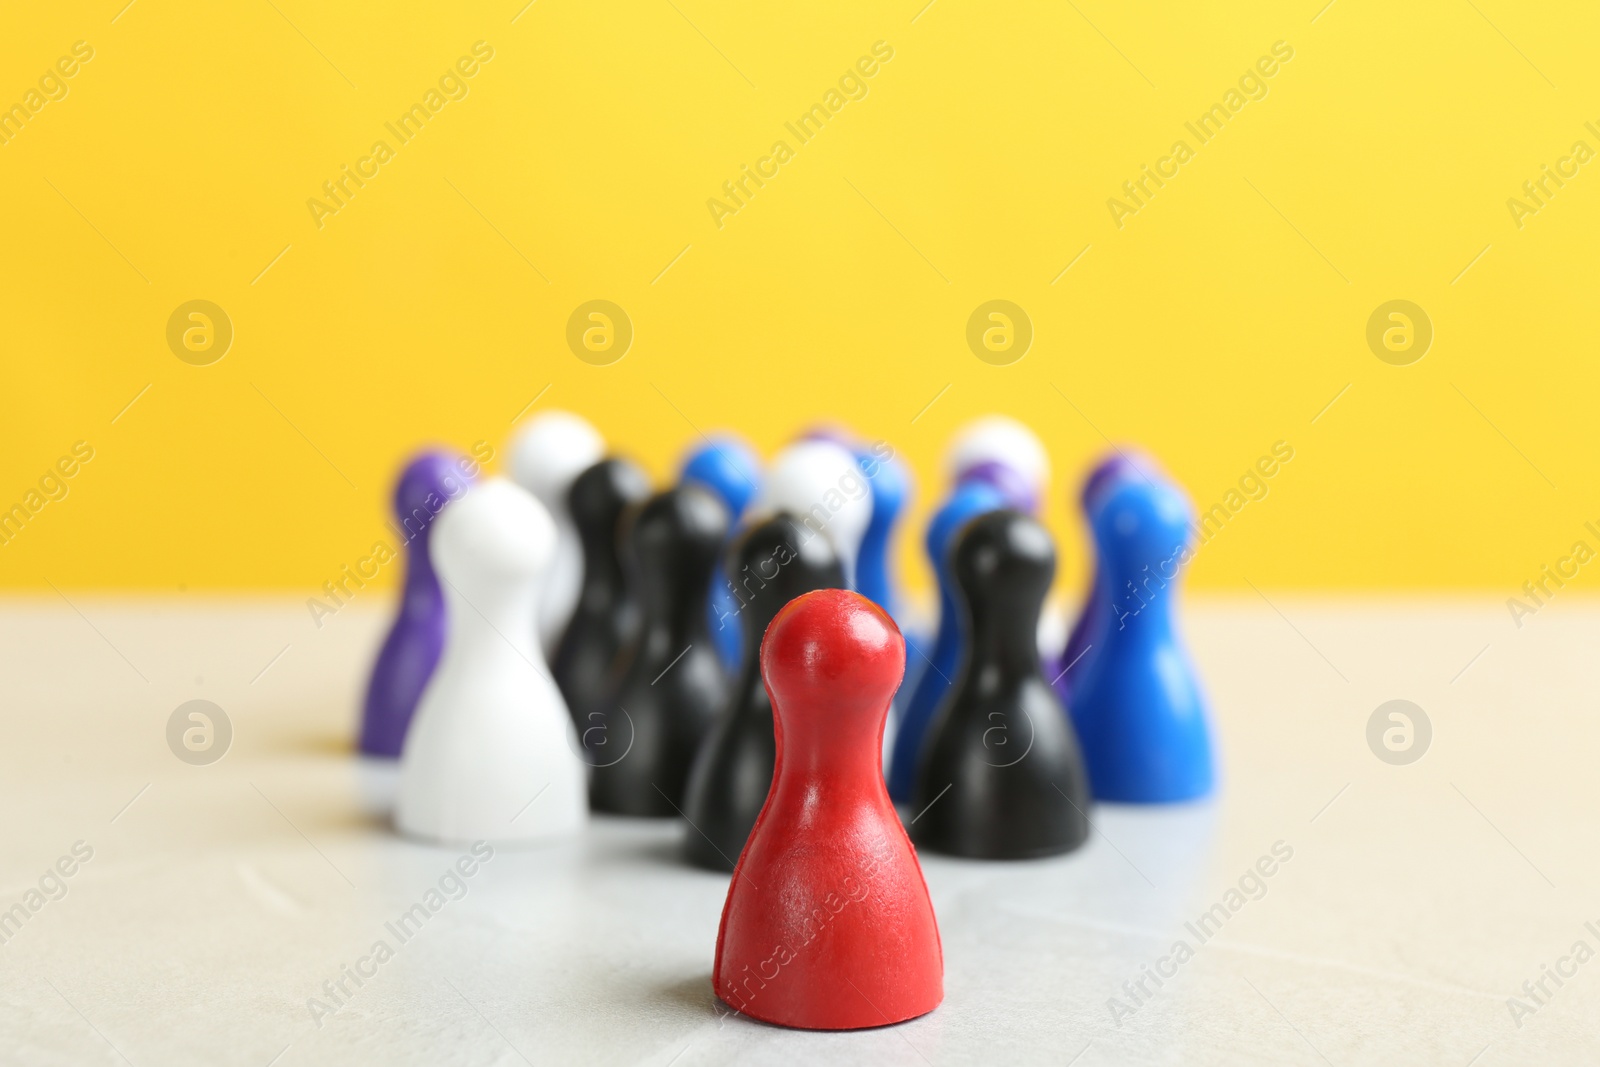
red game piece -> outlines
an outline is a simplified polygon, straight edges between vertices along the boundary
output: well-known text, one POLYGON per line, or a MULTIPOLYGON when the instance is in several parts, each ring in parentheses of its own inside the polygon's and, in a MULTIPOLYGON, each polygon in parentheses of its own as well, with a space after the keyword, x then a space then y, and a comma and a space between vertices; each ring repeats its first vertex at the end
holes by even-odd
POLYGON ((805 1029, 853 1029, 901 1022, 932 1011, 942 1001, 943 955, 933 909, 916 854, 888 797, 881 766, 882 736, 889 705, 904 670, 904 641, 894 622, 873 603, 850 591, 829 589, 803 594, 783 608, 767 630, 761 651, 762 672, 776 715, 776 763, 773 784, 734 873, 719 931, 713 982, 715 994, 738 1012, 761 1021, 805 1029))

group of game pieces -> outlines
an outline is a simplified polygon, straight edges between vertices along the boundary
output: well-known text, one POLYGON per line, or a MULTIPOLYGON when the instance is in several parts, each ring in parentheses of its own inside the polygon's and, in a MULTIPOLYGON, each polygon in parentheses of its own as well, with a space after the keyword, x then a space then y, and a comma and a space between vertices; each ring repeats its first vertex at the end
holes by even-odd
POLYGON ((1192 510, 1182 492, 1146 455, 1115 451, 1087 477, 1080 499, 1097 554, 1088 594, 1063 646, 1041 649, 1041 618, 1056 569, 1056 546, 1035 514, 1049 490, 1049 459, 1034 433, 1008 417, 981 418, 956 437, 947 456, 948 489, 925 534, 940 595, 931 640, 895 588, 892 534, 910 496, 910 478, 891 448, 824 427, 795 440, 767 466, 736 436, 708 438, 685 459, 677 484, 659 489, 580 417, 556 411, 531 420, 510 446, 510 478, 466 479, 467 464, 443 450, 418 454, 400 474, 393 503, 409 542, 401 608, 373 667, 361 728, 361 753, 399 766, 392 818, 400 833, 432 842, 531 841, 576 833, 590 812, 683 819, 687 862, 733 873, 718 937, 713 983, 721 1000, 750 1017, 794 1027, 844 1030, 901 1021, 931 1011, 942 998, 942 954, 931 904, 913 846, 974 859, 1024 859, 1068 852, 1087 840, 1092 802, 1167 803, 1201 798, 1213 790, 1214 760, 1205 701, 1175 628, 1173 594, 1193 536, 1192 510))

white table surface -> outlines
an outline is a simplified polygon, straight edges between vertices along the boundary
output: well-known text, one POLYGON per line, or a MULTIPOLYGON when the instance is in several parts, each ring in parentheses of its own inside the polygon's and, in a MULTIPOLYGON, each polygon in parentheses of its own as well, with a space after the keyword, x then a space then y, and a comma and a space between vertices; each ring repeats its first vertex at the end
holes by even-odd
POLYGON ((389 612, 383 596, 351 604, 317 630, 300 599, 13 599, 0 606, 4 741, 0 745, 0 910, 17 903, 78 840, 94 854, 0 949, 0 1061, 33 1064, 648 1064, 1170 1064, 1593 1063, 1600 1060, 1600 962, 1589 961, 1518 1025, 1506 1001, 1581 940, 1600 951, 1600 856, 1596 853, 1600 610, 1572 595, 1516 628, 1497 597, 1378 602, 1298 598, 1266 591, 1271 600, 1190 598, 1185 625, 1213 701, 1224 759, 1224 788, 1214 804, 1164 809, 1097 808, 1092 842, 1068 858, 1005 865, 923 857, 945 951, 945 1002, 934 1014, 897 1027, 853 1033, 801 1033, 719 1015, 708 981, 727 877, 687 868, 675 859, 679 824, 597 818, 581 841, 532 851, 500 851, 319 1028, 306 1002, 365 953, 459 855, 401 840, 365 811, 364 780, 349 750, 364 675, 389 612), (227 756, 207 767, 180 763, 164 740, 172 709, 193 697, 216 702, 236 731, 227 756), (1383 764, 1366 746, 1366 721, 1382 701, 1414 700, 1434 725, 1428 754, 1408 767, 1383 764), (1204 945, 1184 929, 1280 840, 1294 856, 1204 945), (1182 937, 1198 949, 1152 998, 1117 1024, 1107 1003, 1182 937))

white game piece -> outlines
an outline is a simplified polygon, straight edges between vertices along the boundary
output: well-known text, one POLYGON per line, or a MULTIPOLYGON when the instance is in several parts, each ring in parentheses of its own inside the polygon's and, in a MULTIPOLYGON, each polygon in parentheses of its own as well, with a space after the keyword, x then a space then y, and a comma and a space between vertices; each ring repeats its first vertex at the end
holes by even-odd
POLYGON ((575 608, 582 584, 583 562, 581 543, 568 510, 567 494, 574 480, 585 470, 603 458, 606 444, 598 432, 584 419, 568 412, 552 411, 534 417, 511 443, 510 473, 517 483, 535 495, 549 512, 556 525, 555 553, 541 598, 537 632, 546 658, 551 657, 575 608))
POLYGON ((972 421, 956 434, 949 447, 946 458, 946 475, 953 482, 977 464, 989 462, 1001 463, 1023 476, 1035 489, 1041 500, 1048 489, 1050 466, 1048 455, 1038 436, 1026 425, 1008 416, 991 415, 972 421))
POLYGON ((830 440, 810 439, 795 443, 781 452, 771 464, 756 505, 759 509, 790 512, 810 530, 826 533, 840 556, 848 586, 854 590, 857 559, 862 540, 871 520, 873 503, 865 475, 850 450, 830 440))
POLYGON ((404 745, 395 820, 401 833, 442 842, 516 842, 567 835, 579 829, 587 817, 587 783, 573 724, 536 641, 533 622, 542 585, 556 545, 555 524, 535 497, 504 478, 489 478, 475 485, 435 519, 430 555, 443 586, 449 629, 442 658, 423 695, 404 745))

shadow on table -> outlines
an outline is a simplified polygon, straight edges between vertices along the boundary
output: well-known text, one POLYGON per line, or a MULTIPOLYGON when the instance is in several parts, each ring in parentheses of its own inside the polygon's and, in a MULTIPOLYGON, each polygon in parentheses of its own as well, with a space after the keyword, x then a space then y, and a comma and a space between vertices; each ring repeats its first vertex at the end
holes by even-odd
POLYGON ((595 812, 593 820, 624 831, 620 837, 609 839, 606 849, 607 859, 631 864, 639 861, 673 867, 684 871, 697 872, 726 883, 730 876, 727 872, 714 871, 692 864, 685 858, 684 834, 696 832, 677 819, 636 818, 595 812))

